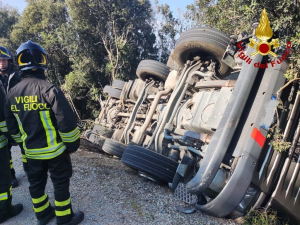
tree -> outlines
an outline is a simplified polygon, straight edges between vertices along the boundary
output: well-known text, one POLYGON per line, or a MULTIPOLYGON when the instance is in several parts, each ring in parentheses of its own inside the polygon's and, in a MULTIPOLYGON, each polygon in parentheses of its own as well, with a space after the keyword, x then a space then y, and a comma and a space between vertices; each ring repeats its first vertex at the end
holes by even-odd
POLYGON ((67 0, 71 17, 79 31, 79 41, 87 41, 83 37, 87 31, 89 35, 88 39, 93 41, 89 42, 88 49, 104 48, 98 62, 101 67, 100 71, 103 72, 110 82, 117 78, 124 78, 126 79, 134 77, 137 61, 144 57, 151 56, 154 50, 152 46, 155 40, 149 21, 151 18, 151 6, 149 0, 126 0, 122 1, 114 0, 102 0, 104 1, 90 0, 86 1, 80 0, 67 0))
POLYGON ((3 6, 2 2, 0 0, 0 30, 1 30, 0 34, 0 38, 9 38, 9 36, 11 32, 13 26, 18 20, 19 15, 17 9, 12 7, 7 6, 3 6))
POLYGON ((98 116, 99 106, 99 95, 105 85, 112 82, 114 78, 125 80, 134 79, 136 68, 141 59, 146 58, 156 58, 156 53, 153 44, 155 41, 155 36, 152 32, 151 22, 151 6, 149 0, 125 0, 127 1, 107 0, 102 1, 90 0, 67 0, 68 11, 70 18, 65 34, 63 42, 71 54, 72 70, 66 77, 63 88, 71 93, 74 98, 74 102, 83 118, 98 116))
POLYGON ((157 40, 155 46, 157 48, 158 54, 158 60, 164 63, 166 63, 167 62, 171 52, 174 49, 178 35, 181 31, 180 23, 179 20, 174 17, 172 12, 168 4, 160 5, 158 5, 158 1, 156 0, 154 4, 154 17, 155 19, 153 27, 154 27, 157 36, 157 40))
MULTIPOLYGON (((7 6, 3 6, 2 2, 0 1, 0 45, 2 45, 11 50, 15 48, 14 47, 9 37, 15 23, 16 24, 17 23, 19 16, 17 9, 12 7, 7 6)), ((12 54, 14 53, 13 51, 12 54)))
POLYGON ((185 21, 184 22, 185 26, 183 27, 186 29, 198 26, 202 26, 206 25, 206 20, 205 22, 207 10, 210 8, 208 7, 216 1, 212 0, 198 0, 193 4, 187 5, 187 9, 185 13, 184 14, 185 21))
MULTIPOLYGON (((252 24, 259 21, 262 11, 265 8, 268 14, 268 17, 271 22, 271 25, 274 35, 280 39, 282 45, 286 45, 287 41, 291 41, 294 50, 290 58, 291 62, 290 65, 290 69, 286 74, 289 79, 298 77, 300 70, 300 52, 299 45, 300 29, 299 25, 300 21, 300 15, 299 2, 292 0, 277 1, 265 0, 233 0, 229 2, 226 0, 219 0, 216 2, 210 2, 206 7, 204 17, 205 25, 219 29, 228 34, 236 34, 241 31, 247 31, 248 33, 252 33, 252 24)), ((198 8, 202 5, 203 0, 197 0, 193 7, 198 8)), ((196 16, 195 22, 200 19, 196 16)))
POLYGON ((110 83, 115 79, 127 80, 136 78, 136 69, 140 61, 144 59, 155 59, 166 62, 171 51, 174 47, 180 29, 178 20, 174 17, 168 5, 157 6, 154 14, 149 0, 67 0, 63 1, 51 0, 27 0, 28 4, 17 22, 12 26, 12 30, 9 35, 11 42, 16 48, 21 44, 29 40, 36 42, 44 48, 48 54, 49 58, 47 73, 49 80, 62 88, 72 96, 75 104, 80 110, 80 115, 84 118, 96 116, 99 105, 99 94, 105 85, 110 83), (162 19, 160 24, 154 27, 154 17, 158 14, 162 19), (158 42, 156 44, 156 34, 158 42))
POLYGON ((19 46, 26 41, 30 40, 39 44, 45 49, 48 55, 49 59, 47 75, 50 80, 58 85, 60 80, 63 80, 64 76, 70 72, 70 64, 68 50, 62 46, 61 41, 65 25, 68 21, 67 9, 63 1, 41 0, 28 0, 28 3, 22 14, 18 23, 14 25, 10 37, 15 46, 19 46))

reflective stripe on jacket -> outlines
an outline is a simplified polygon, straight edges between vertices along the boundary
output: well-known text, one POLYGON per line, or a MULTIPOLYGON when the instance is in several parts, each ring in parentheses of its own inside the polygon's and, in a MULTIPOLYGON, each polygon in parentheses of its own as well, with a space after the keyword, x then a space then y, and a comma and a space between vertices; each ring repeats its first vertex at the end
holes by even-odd
MULTIPOLYGON (((7 134, 7 128, 5 119, 4 110, 4 105, 5 93, 0 87, 0 150, 8 143, 7 138, 3 135, 6 134, 7 134)), ((1 158, 1 154, 0 156, 1 158)))
POLYGON ((79 146, 79 132, 76 121, 76 117, 63 93, 55 86, 41 78, 33 77, 26 77, 21 82, 11 89, 7 96, 5 106, 6 125, 9 132, 17 143, 23 142, 23 146, 25 151, 26 157, 34 159, 51 159, 61 154, 66 149, 71 152, 76 151, 79 146))

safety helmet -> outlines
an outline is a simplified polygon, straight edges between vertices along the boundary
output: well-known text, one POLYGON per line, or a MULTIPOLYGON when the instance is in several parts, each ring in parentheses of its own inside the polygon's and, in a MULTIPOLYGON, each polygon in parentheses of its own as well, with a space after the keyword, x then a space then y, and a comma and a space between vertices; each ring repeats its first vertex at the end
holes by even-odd
POLYGON ((45 50, 39 45, 29 40, 21 45, 16 51, 16 61, 20 70, 22 71, 29 70, 42 69, 46 69, 47 65, 47 54, 45 50))
POLYGON ((8 61, 8 66, 5 68, 0 69, 1 72, 5 72, 5 71, 9 70, 13 63, 13 59, 11 54, 5 47, 1 46, 0 47, 0 59, 7 59, 8 61))

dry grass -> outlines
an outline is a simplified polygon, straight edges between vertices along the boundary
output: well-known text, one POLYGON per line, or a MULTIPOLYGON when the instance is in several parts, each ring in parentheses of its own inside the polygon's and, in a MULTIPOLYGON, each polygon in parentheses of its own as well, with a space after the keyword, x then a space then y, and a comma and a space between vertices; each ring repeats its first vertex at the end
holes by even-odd
POLYGON ((285 224, 281 222, 278 218, 275 211, 269 210, 268 211, 262 210, 250 210, 248 214, 243 218, 242 224, 245 225, 282 225, 285 224))

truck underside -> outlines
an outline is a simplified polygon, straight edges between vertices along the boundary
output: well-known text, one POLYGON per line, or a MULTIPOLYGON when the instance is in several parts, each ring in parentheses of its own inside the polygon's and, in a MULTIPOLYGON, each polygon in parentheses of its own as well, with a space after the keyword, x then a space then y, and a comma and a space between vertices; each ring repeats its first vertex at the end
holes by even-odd
MULTIPOLYGON (((290 83, 282 90, 287 81, 284 75, 289 66, 287 61, 273 64, 274 58, 257 54, 251 58, 251 62, 239 59, 237 43, 244 43, 243 54, 247 56, 256 51, 246 45, 250 36, 239 36, 239 40, 233 39, 222 32, 209 28, 193 28, 181 34, 171 55, 167 65, 153 60, 142 60, 137 69, 138 80, 125 82, 116 80, 111 86, 105 86, 104 91, 109 97, 101 103, 102 109, 93 129, 86 137, 94 143, 103 142, 103 151, 121 158, 122 163, 138 171, 139 175, 160 183, 167 183, 176 197, 202 211, 214 216, 236 218, 244 215, 252 208, 271 207, 277 210, 280 216, 284 215, 290 222, 299 223, 300 199, 299 195, 300 189, 300 149, 298 144, 300 132, 299 117, 299 86, 297 82, 290 83), (275 125, 282 131, 281 142, 292 142, 287 151, 279 151, 274 148, 278 143, 277 136, 273 134, 275 125), (267 69, 253 66, 258 63, 268 65, 267 69), (276 111, 279 103, 281 108, 276 111)), ((278 51, 278 59, 283 54, 278 51)))

